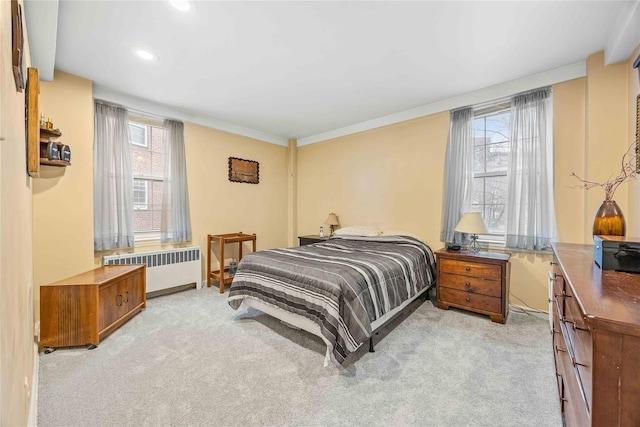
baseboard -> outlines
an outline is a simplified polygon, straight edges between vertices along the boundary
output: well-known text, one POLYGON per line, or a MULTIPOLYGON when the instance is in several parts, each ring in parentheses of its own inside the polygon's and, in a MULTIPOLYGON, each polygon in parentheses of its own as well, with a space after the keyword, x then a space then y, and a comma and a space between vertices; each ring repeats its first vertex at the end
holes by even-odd
POLYGON ((38 347, 36 343, 34 346, 34 366, 32 378, 32 382, 31 399, 30 403, 28 421, 27 426, 37 426, 38 404, 38 396, 39 374, 39 356, 38 347))
POLYGON ((197 288, 197 283, 192 283, 179 286, 163 289, 146 293, 146 297, 149 299, 150 298, 156 297, 169 294, 183 291, 189 289, 197 288))

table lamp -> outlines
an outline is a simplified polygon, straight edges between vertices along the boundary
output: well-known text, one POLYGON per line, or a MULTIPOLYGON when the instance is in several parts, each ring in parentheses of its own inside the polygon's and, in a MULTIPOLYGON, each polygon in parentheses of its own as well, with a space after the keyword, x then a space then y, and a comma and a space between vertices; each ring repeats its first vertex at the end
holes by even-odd
POLYGON ((478 237, 478 234, 487 234, 488 231, 485 223, 479 212, 466 212, 462 217, 455 228, 455 231, 463 233, 471 234, 471 243, 468 249, 473 252, 477 252, 480 250, 480 246, 477 241, 478 237))
POLYGON ((330 226, 330 236, 333 236, 334 234, 335 227, 339 225, 339 223, 337 217, 335 213, 330 213, 325 223, 330 226))

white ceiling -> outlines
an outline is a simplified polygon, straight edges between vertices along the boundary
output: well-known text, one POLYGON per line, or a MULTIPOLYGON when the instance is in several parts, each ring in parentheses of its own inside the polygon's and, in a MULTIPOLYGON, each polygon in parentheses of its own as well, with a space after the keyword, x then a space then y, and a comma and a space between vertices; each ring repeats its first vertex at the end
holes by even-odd
MULTIPOLYGON (((55 69, 87 78, 103 89, 119 92, 282 138, 304 138, 407 110, 534 74, 584 61, 588 55, 608 47, 624 60, 639 41, 620 45, 620 27, 639 28, 640 22, 626 22, 630 9, 637 18, 637 2, 598 1, 402 2, 269 2, 239 2, 197 1, 189 12, 179 12, 166 1, 60 1, 58 6, 57 37, 55 45, 55 69), (133 55, 132 48, 138 46, 153 50, 160 59, 156 62, 146 62, 133 55)), ((27 20, 42 9, 39 1, 26 1, 27 20)), ((38 44, 38 33, 45 25, 38 30, 29 26, 30 44, 38 44)), ((55 35, 55 23, 48 28, 55 35)))

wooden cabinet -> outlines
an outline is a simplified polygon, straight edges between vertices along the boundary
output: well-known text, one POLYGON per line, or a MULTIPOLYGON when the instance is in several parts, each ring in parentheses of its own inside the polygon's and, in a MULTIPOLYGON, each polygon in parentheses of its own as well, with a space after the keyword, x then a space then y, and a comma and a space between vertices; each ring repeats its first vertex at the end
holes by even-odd
POLYGON ((93 348, 109 334, 146 307, 146 265, 115 265, 106 266, 54 283, 40 287, 40 303, 41 331, 40 346, 49 348, 86 345, 93 348))
POLYGON ((253 241, 253 252, 256 252, 256 234, 245 234, 240 232, 238 233, 233 233, 214 235, 208 235, 208 242, 207 246, 208 250, 207 263, 207 287, 210 287, 212 279, 219 282, 220 293, 224 293, 225 284, 229 284, 233 281, 233 277, 229 275, 229 271, 228 267, 224 267, 224 257, 225 245, 229 243, 238 243, 238 262, 242 257, 243 250, 242 243, 246 241, 253 241), (212 251, 212 244, 218 244, 219 250, 219 261, 220 267, 216 270, 211 271, 212 251))
POLYGON ((299 246, 302 246, 325 241, 329 239, 329 237, 327 236, 320 237, 319 235, 308 235, 304 236, 299 236, 299 246))
POLYGON ((554 259, 552 264, 553 282, 553 346, 559 395, 564 421, 567 426, 640 426, 640 364, 640 305, 640 275, 600 269, 594 262, 593 245, 583 245, 558 243, 553 245, 554 259))
POLYGON ((506 321, 508 310, 509 271, 509 254, 482 252, 475 253, 463 251, 450 251, 442 249, 436 252, 437 262, 437 271, 436 290, 438 308, 447 309, 451 306, 483 314, 489 315, 492 321, 502 323, 506 321))

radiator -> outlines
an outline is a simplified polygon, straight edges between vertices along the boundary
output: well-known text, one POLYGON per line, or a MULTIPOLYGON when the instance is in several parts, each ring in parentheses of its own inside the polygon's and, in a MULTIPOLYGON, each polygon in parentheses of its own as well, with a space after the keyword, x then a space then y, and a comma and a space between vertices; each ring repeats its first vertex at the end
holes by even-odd
POLYGON ((201 248, 196 246, 181 248, 175 248, 163 250, 103 256, 103 265, 136 264, 146 264, 147 268, 146 277, 146 292, 148 293, 165 290, 185 285, 195 284, 198 289, 202 287, 201 274, 201 248))

